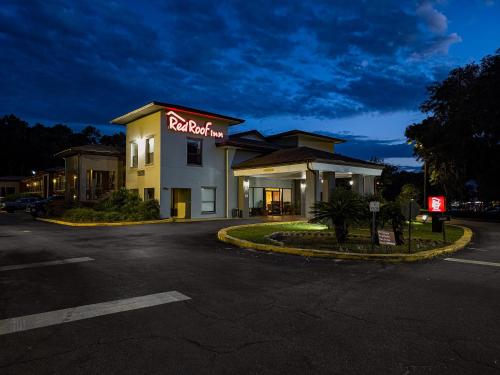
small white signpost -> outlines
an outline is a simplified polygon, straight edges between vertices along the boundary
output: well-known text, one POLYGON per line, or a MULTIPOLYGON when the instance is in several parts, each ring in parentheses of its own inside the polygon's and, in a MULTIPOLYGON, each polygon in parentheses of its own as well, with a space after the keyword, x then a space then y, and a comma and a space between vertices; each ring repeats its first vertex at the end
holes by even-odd
POLYGON ((380 202, 378 201, 371 201, 369 202, 370 212, 379 212, 380 210, 380 202))
POLYGON ((371 213, 372 211, 372 218, 371 245, 371 249, 373 252, 375 241, 376 221, 376 213, 380 211, 380 202, 378 201, 370 201, 369 204, 369 209, 371 213))

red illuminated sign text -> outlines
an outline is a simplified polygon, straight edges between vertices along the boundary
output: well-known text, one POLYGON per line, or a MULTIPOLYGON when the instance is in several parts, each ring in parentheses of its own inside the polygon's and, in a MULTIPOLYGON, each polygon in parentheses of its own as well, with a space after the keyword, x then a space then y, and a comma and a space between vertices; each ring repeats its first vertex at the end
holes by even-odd
POLYGON ((428 206, 429 212, 445 212, 446 210, 445 197, 443 196, 429 196, 428 199, 428 206))
POLYGON ((216 138, 223 138, 224 136, 223 131, 216 131, 212 129, 212 122, 206 122, 203 127, 199 125, 193 120, 187 120, 180 116, 176 113, 172 111, 166 112, 168 124, 168 129, 179 132, 190 133, 190 134, 199 135, 216 138))

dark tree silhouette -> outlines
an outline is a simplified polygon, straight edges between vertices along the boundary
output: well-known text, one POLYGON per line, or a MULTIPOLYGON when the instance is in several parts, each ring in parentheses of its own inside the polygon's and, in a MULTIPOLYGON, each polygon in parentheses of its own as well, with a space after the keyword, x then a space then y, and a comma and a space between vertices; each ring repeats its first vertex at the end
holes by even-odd
POLYGON ((441 187, 449 198, 463 199, 467 197, 466 182, 474 179, 478 184, 479 197, 485 200, 500 199, 500 107, 499 103, 500 93, 500 49, 496 54, 483 58, 479 64, 473 63, 452 70, 444 81, 428 87, 429 97, 421 106, 421 110, 428 115, 421 123, 410 125, 406 130, 406 136, 415 146, 414 150, 416 155, 427 162, 431 183, 441 187))

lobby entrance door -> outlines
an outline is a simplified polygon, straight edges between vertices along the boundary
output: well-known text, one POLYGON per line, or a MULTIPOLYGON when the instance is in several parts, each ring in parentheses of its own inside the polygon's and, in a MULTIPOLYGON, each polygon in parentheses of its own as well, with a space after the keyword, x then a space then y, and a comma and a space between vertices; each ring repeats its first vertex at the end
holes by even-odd
POLYGON ((191 189, 179 188, 173 188, 172 191, 171 217, 175 218, 186 219, 191 218, 191 189))

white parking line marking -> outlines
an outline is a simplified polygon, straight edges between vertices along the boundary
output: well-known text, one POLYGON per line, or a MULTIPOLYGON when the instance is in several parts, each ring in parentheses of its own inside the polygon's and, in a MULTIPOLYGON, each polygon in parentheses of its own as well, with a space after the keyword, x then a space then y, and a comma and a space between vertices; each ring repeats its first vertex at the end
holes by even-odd
POLYGON ((446 258, 443 260, 449 261, 463 263, 481 265, 492 266, 496 267, 500 267, 500 263, 490 262, 482 261, 470 260, 454 258, 446 258))
POLYGON ((76 321, 106 315, 127 311, 140 309, 169 303, 183 301, 191 298, 176 291, 167 292, 106 302, 64 309, 42 313, 0 320, 0 335, 2 335, 34 329, 76 321))
POLYGON ((1 266, 0 268, 0 272, 3 271, 16 270, 20 269, 33 268, 49 266, 65 264, 77 263, 91 261, 95 259, 88 257, 81 257, 77 258, 71 258, 59 260, 39 262, 22 264, 17 265, 1 266))

